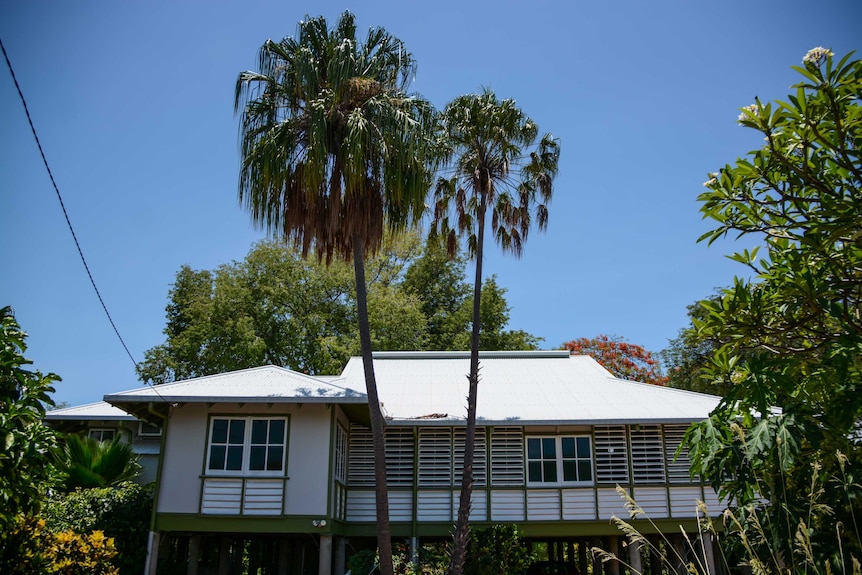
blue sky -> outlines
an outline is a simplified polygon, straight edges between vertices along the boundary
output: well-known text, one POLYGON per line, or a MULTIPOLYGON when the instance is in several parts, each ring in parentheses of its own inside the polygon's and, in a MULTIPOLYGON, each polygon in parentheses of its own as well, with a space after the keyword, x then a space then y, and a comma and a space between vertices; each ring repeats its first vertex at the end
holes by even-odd
MULTIPOLYGON (((97 284, 134 358, 141 361, 145 350, 162 342, 168 290, 180 265, 209 269, 244 256, 261 234, 237 204, 238 130, 231 102, 237 73, 255 66, 257 50, 265 40, 292 35, 305 13, 334 19, 346 8, 355 12, 360 30, 379 25, 404 40, 420 64, 414 88, 440 107, 458 95, 490 87, 502 98, 512 98, 545 130, 560 138, 562 150, 548 232, 531 236, 521 261, 492 251, 485 266, 508 291, 512 327, 544 337, 547 348, 576 337, 614 334, 659 352, 686 322, 686 306, 746 271, 724 258, 732 249, 753 246, 752 240, 704 245, 695 241, 710 225, 701 219, 696 200, 708 173, 761 144, 757 134, 736 125, 737 110, 758 96, 765 101, 784 97, 806 50, 823 45, 840 54, 862 47, 862 4, 856 0, 814 2, 701 2, 635 1, 433 2, 313 2, 13 2, 0 2, 0 36, 12 61, 65 204, 97 284)), ((139 387, 131 362, 113 332, 88 281, 31 134, 7 69, 0 70, 0 236, 4 259, 0 282, 0 305, 12 305, 29 338, 28 355, 39 369, 61 375, 55 399, 75 404, 97 401, 104 393, 139 387)))

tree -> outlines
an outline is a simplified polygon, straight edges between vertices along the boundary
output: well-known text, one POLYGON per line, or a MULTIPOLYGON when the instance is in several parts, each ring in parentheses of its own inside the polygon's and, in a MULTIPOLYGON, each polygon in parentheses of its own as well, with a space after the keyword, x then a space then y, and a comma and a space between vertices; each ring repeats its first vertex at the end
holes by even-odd
POLYGON ((53 383, 61 379, 53 373, 44 374, 24 368, 33 362, 24 357, 27 336, 16 320, 11 307, 0 308, 0 440, 2 444, 0 451, 0 530, 8 528, 15 520, 16 515, 36 511, 45 492, 58 481, 54 467, 57 457, 57 437, 51 429, 44 425, 45 407, 53 405, 50 394, 54 392, 53 383))
POLYGON ((600 335, 592 339, 582 338, 568 341, 563 344, 563 348, 568 349, 572 355, 588 355, 592 357, 618 378, 663 386, 667 383, 668 378, 663 375, 659 364, 656 360, 652 358, 652 354, 639 345, 626 342, 622 337, 614 336, 600 335))
POLYGON ((139 475, 141 471, 137 456, 133 453, 131 445, 122 442, 117 438, 110 442, 102 442, 92 438, 71 434, 65 437, 65 458, 59 465, 59 469, 65 476, 64 488, 69 492, 78 488, 89 489, 100 487, 110 487, 133 479, 139 475))
POLYGON ((364 41, 357 40, 354 16, 346 11, 331 31, 323 17, 309 18, 299 24, 296 38, 265 42, 259 53, 259 72, 241 72, 236 83, 235 110, 242 110, 239 197, 257 225, 301 246, 303 255, 314 249, 320 259, 353 261, 360 340, 370 411, 375 460, 377 526, 382 575, 393 575, 385 466, 382 416, 374 375, 365 276, 365 258, 379 249, 386 227, 400 230, 422 214, 430 177, 427 164, 436 122, 429 102, 405 92, 417 66, 402 42, 381 28, 371 29, 364 41))
POLYGON ((254 245, 243 261, 223 265, 212 271, 197 271, 185 266, 181 268, 169 293, 165 342, 147 351, 138 368, 139 377, 146 382, 160 383, 269 364, 279 365, 310 374, 337 374, 350 355, 350 341, 355 331, 355 304, 353 296, 353 275, 348 266, 336 262, 330 267, 302 257, 297 249, 275 242, 262 242, 254 245))
POLYGON ((753 561, 767 562, 780 556, 788 569, 795 569, 801 541, 817 565, 850 571, 851 556, 862 557, 862 546, 857 519, 862 508, 860 423, 862 416, 862 229, 859 223, 862 212, 862 64, 849 54, 836 62, 829 50, 817 48, 805 55, 804 66, 795 68, 802 78, 785 101, 764 104, 759 100, 741 111, 738 123, 765 136, 762 147, 711 175, 700 198, 702 213, 718 225, 700 239, 710 243, 729 234, 759 240, 760 247, 735 253, 730 257, 744 265, 752 279, 738 278, 715 299, 701 302, 702 316, 695 323, 700 335, 722 343, 708 366, 709 377, 730 389, 709 419, 687 432, 693 473, 701 474, 737 504, 735 518, 741 535, 759 528, 765 532, 753 542, 753 561))
MULTIPOLYGON (((674 388, 722 396, 731 388, 719 380, 705 377, 705 369, 716 350, 721 347, 721 342, 698 331, 694 324, 704 321, 707 311, 698 301, 688 306, 686 312, 692 324, 680 330, 676 338, 669 340, 669 346, 659 353, 662 364, 667 374, 667 386, 674 388)), ((719 296, 714 296, 710 299, 717 300, 719 296)))
POLYGON ((545 229, 548 217, 547 204, 550 200, 559 157, 559 143, 548 133, 537 143, 538 127, 509 99, 500 101, 492 91, 486 89, 482 94, 463 95, 447 105, 442 115, 447 146, 446 163, 452 172, 452 177, 439 179, 435 191, 435 202, 431 235, 444 237, 450 255, 455 255, 458 235, 466 235, 469 256, 476 260, 472 307, 471 351, 463 478, 449 574, 462 574, 468 541, 470 501, 472 490, 472 472, 480 349, 482 273, 486 219, 490 216, 491 231, 501 248, 519 257, 535 216, 538 229, 545 229))

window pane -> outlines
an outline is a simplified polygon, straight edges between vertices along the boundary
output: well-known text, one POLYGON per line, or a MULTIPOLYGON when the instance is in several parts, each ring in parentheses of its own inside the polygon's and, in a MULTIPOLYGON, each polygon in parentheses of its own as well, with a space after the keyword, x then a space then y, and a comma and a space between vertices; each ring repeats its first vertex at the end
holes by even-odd
POLYGON ((547 482, 557 482, 557 474, 556 461, 543 461, 544 481, 547 482))
POLYGON ((537 461, 531 461, 528 463, 529 479, 530 482, 542 482, 542 470, 541 463, 537 461))
POLYGON ((563 481, 567 482, 578 481, 576 466, 576 462, 573 460, 563 460, 563 481))
POLYGON ((241 470, 242 466, 242 458, 243 450, 242 446, 229 446, 227 452, 227 461, 226 470, 241 470))
POLYGON ((542 444, 543 458, 547 459, 556 458, 556 443, 555 438, 542 438, 542 444))
POLYGON ((252 470, 265 470, 266 448, 262 446, 254 446, 250 448, 249 469, 252 470))
POLYGON ((575 458, 575 438, 571 437, 561 437, 561 443, 562 457, 568 459, 575 458))
POLYGON ((284 445, 285 441, 285 420, 270 420, 269 443, 272 444, 284 445))
POLYGON ((581 481, 592 481, 592 470, 591 461, 587 460, 578 461, 578 479, 581 481))
POLYGON ((268 455, 267 459, 266 470, 271 471, 281 471, 283 468, 283 446, 270 446, 268 449, 268 455))
POLYGON ((227 435, 228 421, 224 419, 213 419, 212 443, 226 443, 227 435))
POLYGON ((529 438, 528 441, 528 459, 541 459, 541 455, 540 440, 536 438, 529 438))
POLYGON ((590 445, 590 441, 588 437, 577 437, 577 453, 579 458, 591 458, 590 445))
POLYGON ((229 443, 241 445, 244 443, 245 424, 245 420, 231 420, 230 422, 229 443))
POLYGON ((267 436, 268 420, 254 420, 252 423, 251 443, 259 445, 267 443, 267 436))
POLYGON ((210 449, 210 454, 208 466, 208 469, 213 470, 224 470, 224 464, 226 448, 223 446, 213 445, 210 449))

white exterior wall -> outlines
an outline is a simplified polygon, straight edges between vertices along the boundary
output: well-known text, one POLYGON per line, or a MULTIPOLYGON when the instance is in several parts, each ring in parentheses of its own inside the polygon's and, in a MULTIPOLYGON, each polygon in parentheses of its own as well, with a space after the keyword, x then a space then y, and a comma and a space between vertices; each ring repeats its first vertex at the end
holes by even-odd
POLYGON ((285 415, 289 416, 288 433, 287 474, 284 508, 284 515, 324 515, 327 510, 327 492, 329 484, 330 408, 324 405, 306 404, 302 406, 279 404, 247 404, 241 408, 235 404, 215 404, 209 407, 205 404, 191 403, 173 408, 167 424, 157 511, 161 513, 179 513, 198 514, 200 510, 205 458, 207 450, 209 420, 211 415, 230 416, 276 416, 285 415))

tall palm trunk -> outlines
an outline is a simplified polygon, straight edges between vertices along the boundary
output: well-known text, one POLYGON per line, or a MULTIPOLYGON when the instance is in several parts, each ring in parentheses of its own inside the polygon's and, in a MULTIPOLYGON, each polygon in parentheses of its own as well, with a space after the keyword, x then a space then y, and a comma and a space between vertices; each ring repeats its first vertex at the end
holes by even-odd
POLYGON ((392 555, 392 548, 386 473, 384 428, 385 424, 380 405, 373 365, 372 349, 367 302, 367 292, 365 278, 363 244, 362 238, 357 234, 353 240, 353 254, 356 288, 356 295, 360 343, 369 407, 374 456, 376 509, 377 540, 379 553, 381 575, 394 575, 392 555))
POLYGON ((455 532, 453 536, 453 547, 448 575, 461 575, 463 571, 469 537, 469 519, 471 508, 471 498, 473 487, 473 471, 475 444, 478 379, 479 379, 479 351, 482 275, 483 247, 486 204, 487 194, 482 193, 479 210, 473 304, 470 365, 468 378, 469 382, 462 482, 455 532))

